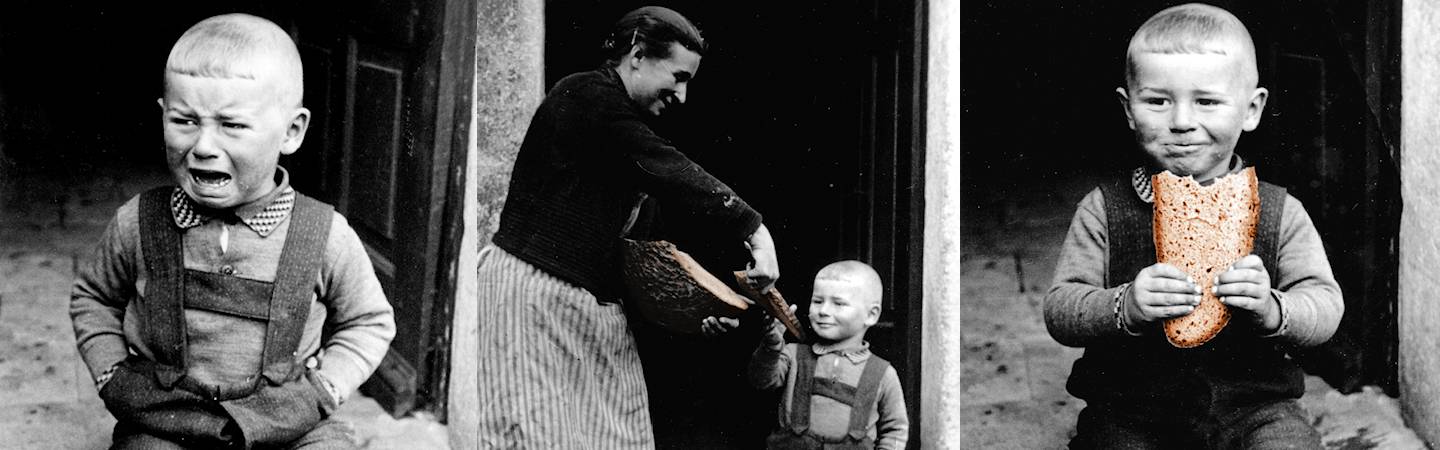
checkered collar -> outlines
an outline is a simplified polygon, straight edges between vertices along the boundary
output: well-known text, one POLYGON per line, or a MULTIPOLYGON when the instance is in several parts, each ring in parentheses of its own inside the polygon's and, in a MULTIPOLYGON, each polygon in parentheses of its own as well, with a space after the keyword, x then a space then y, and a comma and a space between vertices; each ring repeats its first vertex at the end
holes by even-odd
MULTIPOLYGON (((1137 196, 1146 203, 1153 203, 1153 189, 1151 181, 1151 176, 1160 172, 1145 166, 1135 168, 1132 172, 1132 185, 1137 196)), ((1246 166, 1243 160, 1239 155, 1233 155, 1228 173, 1229 174, 1238 172, 1246 166)))
POLYGON ((848 359, 854 364, 858 364, 868 359, 871 354, 869 347, 868 341, 863 341, 860 345, 845 348, 841 348, 824 344, 812 344, 811 348, 816 356, 822 356, 826 354, 834 353, 848 359))
POLYGON ((296 192, 288 185, 288 173, 282 168, 277 168, 278 186, 269 193, 257 200, 229 211, 217 211, 195 203, 179 186, 173 189, 170 201, 172 215, 176 225, 183 229, 198 226, 212 219, 229 216, 237 218, 262 237, 267 237, 286 219, 293 208, 296 192))

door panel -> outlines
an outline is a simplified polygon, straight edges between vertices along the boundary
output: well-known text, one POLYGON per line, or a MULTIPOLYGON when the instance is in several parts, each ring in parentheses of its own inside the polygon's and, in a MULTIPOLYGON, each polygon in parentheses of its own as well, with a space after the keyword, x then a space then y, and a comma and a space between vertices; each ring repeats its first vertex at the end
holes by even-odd
POLYGON ((393 248, 396 192, 396 175, 402 150, 400 136, 403 101, 402 97, 404 72, 403 65, 377 58, 357 61, 355 74, 355 92, 364 94, 353 97, 356 105, 353 111, 353 151, 345 155, 351 160, 347 181, 350 190, 348 211, 352 220, 368 232, 370 240, 385 249, 393 248))
POLYGON ((453 293, 453 274, 441 269, 453 269, 455 239, 444 238, 459 229, 458 200, 463 172, 451 170, 453 145, 464 145, 453 110, 464 104, 469 96, 440 95, 442 84, 469 83, 473 70, 473 32, 473 5, 463 1, 426 0, 372 1, 350 3, 312 2, 268 8, 278 22, 289 29, 300 47, 306 70, 306 106, 312 110, 312 126, 303 150, 284 162, 296 175, 298 189, 334 204, 361 238, 394 311, 398 332, 378 372, 363 389, 397 415, 414 408, 435 406, 434 399, 443 399, 448 331, 448 303, 453 293))

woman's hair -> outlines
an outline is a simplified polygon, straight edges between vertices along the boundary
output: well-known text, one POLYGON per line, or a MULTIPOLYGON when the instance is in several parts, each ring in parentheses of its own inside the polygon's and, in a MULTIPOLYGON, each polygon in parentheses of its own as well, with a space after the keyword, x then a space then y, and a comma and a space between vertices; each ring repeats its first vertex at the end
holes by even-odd
POLYGON ((655 6, 646 6, 627 13, 616 23, 602 45, 608 61, 611 65, 618 64, 636 46, 640 47, 639 55, 664 59, 670 57, 670 43, 678 43, 685 48, 703 56, 707 46, 698 29, 687 19, 671 9, 655 6))

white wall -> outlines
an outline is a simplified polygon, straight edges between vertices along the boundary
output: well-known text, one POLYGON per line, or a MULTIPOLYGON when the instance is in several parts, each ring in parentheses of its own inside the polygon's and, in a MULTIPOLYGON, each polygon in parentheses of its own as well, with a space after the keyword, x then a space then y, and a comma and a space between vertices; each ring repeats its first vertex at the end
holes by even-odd
POLYGON ((1435 332, 1440 323, 1440 260, 1440 150, 1440 75, 1440 16, 1440 1, 1404 0, 1402 27, 1401 191, 1403 204, 1400 232, 1399 263, 1399 380, 1402 409, 1408 425, 1433 446, 1440 443, 1440 333, 1435 332))
POLYGON ((921 391, 921 449, 958 449, 960 441, 960 282, 960 245, 959 180, 960 174, 959 63, 959 38, 960 12, 958 0, 929 0, 928 5, 928 33, 925 200, 923 280, 923 318, 921 391))

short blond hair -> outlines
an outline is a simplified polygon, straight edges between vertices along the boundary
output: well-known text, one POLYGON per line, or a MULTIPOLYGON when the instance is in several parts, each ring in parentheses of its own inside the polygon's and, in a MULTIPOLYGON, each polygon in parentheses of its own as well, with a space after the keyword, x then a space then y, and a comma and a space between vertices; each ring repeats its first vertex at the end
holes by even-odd
POLYGON ((270 75, 276 83, 277 99, 291 106, 299 107, 303 99, 303 68, 297 47, 288 34, 276 24, 266 19, 246 14, 237 13, 210 17, 192 26, 179 38, 170 51, 166 64, 166 73, 199 77, 257 79, 270 75))
POLYGON ((1126 55, 1125 79, 1127 89, 1133 86, 1135 71, 1135 56, 1144 53, 1169 54, 1229 54, 1233 51, 1241 64, 1242 75, 1248 86, 1253 88, 1259 83, 1254 44, 1244 24, 1233 14, 1221 8, 1201 3, 1189 3, 1168 8, 1155 14, 1140 26, 1129 42, 1126 55))
POLYGON ((878 273, 869 265, 863 262, 855 260, 845 260, 829 264, 821 269, 815 276, 815 281, 826 280, 848 282, 856 285, 859 300, 871 303, 878 307, 882 305, 883 293, 883 283, 878 273))

